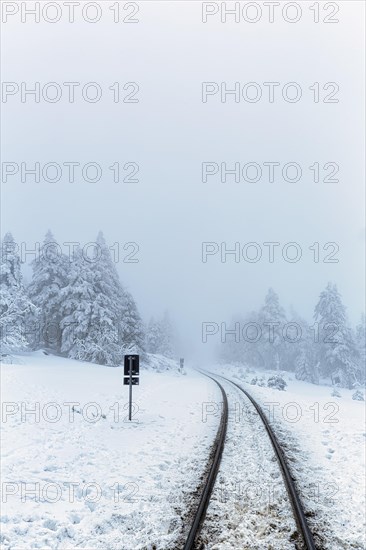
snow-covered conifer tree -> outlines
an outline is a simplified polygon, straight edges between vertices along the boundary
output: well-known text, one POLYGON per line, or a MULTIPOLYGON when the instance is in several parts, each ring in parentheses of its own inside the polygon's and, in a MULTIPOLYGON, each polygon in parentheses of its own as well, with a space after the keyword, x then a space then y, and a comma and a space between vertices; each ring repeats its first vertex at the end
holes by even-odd
POLYGON ((39 253, 32 263, 33 273, 32 280, 28 288, 29 297, 39 310, 39 336, 38 346, 44 346, 55 351, 60 351, 61 345, 60 315, 61 299, 61 291, 67 283, 67 271, 70 263, 68 259, 62 252, 61 248, 50 231, 47 232, 39 253))
POLYGON ((166 311, 161 319, 156 320, 151 318, 147 328, 146 337, 146 350, 150 353, 163 355, 170 358, 173 358, 175 354, 175 331, 168 312, 166 311))
POLYGON ((173 325, 168 312, 166 311, 161 321, 161 333, 162 337, 161 342, 161 353, 167 357, 173 358, 174 354, 174 332, 173 325))
POLYGON ((356 327, 355 335, 355 339, 359 355, 360 367, 360 382, 366 382, 366 371, 365 373, 366 365, 366 321, 365 314, 362 314, 360 323, 356 327))
POLYGON ((123 291, 123 304, 122 319, 123 323, 122 330, 122 340, 125 351, 125 353, 143 353, 145 350, 145 337, 144 326, 137 308, 137 306, 131 294, 126 290, 123 291))
POLYGON ((1 245, 0 286, 0 334, 1 354, 6 355, 26 348, 28 344, 27 336, 29 331, 27 320, 36 313, 36 308, 29 299, 23 284, 21 269, 21 264, 17 249, 17 246, 11 233, 6 233, 1 245))
POLYGON ((146 330, 146 350, 148 353, 155 354, 159 353, 159 347, 161 339, 161 334, 160 323, 153 318, 155 317, 151 317, 146 330))
POLYGON ((321 372, 324 376, 337 377, 338 383, 347 387, 351 387, 358 382, 359 368, 359 356, 352 332, 347 322, 346 311, 337 288, 334 284, 328 283, 327 287, 321 294, 318 302, 315 308, 314 317, 316 322, 319 323, 319 333, 320 337, 317 346, 317 357, 320 363, 321 372))
POLYGON ((261 343, 260 348, 260 352, 264 359, 267 368, 278 370, 284 368, 285 352, 285 344, 283 336, 283 329, 286 322, 286 317, 285 312, 279 302, 279 298, 274 290, 270 287, 265 298, 265 303, 259 313, 259 318, 262 331, 261 343))
POLYGON ((93 311, 93 305, 96 299, 94 286, 93 275, 89 262, 85 262, 81 248, 77 247, 73 252, 73 256, 69 268, 67 276, 67 283, 61 292, 61 304, 60 311, 61 319, 60 323, 62 335, 61 351, 70 357, 75 358, 80 358, 84 357, 85 349, 85 340, 90 330, 93 311))

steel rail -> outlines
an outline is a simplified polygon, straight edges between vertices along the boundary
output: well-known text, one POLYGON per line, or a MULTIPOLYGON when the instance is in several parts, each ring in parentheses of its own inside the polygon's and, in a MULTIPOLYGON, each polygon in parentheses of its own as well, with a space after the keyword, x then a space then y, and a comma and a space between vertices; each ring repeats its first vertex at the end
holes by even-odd
POLYGON ((228 419, 228 402, 226 393, 223 387, 216 379, 206 373, 205 375, 213 380, 220 388, 223 400, 223 408, 220 423, 214 445, 215 449, 214 455, 201 497, 191 525, 189 533, 184 546, 184 550, 193 550, 195 541, 200 531, 207 509, 221 461, 221 458, 224 447, 226 435, 228 419))

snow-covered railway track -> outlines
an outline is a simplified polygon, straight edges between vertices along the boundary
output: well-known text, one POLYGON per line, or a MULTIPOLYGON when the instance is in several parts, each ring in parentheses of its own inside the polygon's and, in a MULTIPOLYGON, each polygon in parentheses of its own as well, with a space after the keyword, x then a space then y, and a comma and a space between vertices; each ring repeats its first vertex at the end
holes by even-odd
POLYGON ((219 387, 221 391, 223 402, 223 408, 219 427, 217 435, 215 439, 213 457, 212 461, 205 484, 203 488, 197 509, 194 514, 189 533, 184 546, 184 550, 192 550, 194 547, 195 541, 198 535, 204 519, 216 478, 219 468, 224 447, 228 421, 228 402, 226 392, 220 383, 212 377, 208 375, 206 375, 214 381, 219 387))
MULTIPOLYGON (((233 541, 226 540, 223 535, 217 536, 222 526, 217 525, 220 521, 220 507, 222 510, 222 501, 218 507, 218 498, 213 504, 213 509, 203 527, 203 523, 213 490, 219 467, 227 430, 223 428, 224 417, 227 426, 229 417, 227 393, 230 394, 234 391, 250 402, 249 407, 256 409, 252 413, 257 414, 268 435, 271 444, 261 441, 261 445, 273 449, 276 458, 281 472, 283 481, 290 504, 287 501, 288 513, 286 515, 286 505, 283 498, 279 498, 279 509, 280 517, 277 517, 277 532, 282 520, 284 524, 284 531, 291 532, 291 521, 298 530, 303 540, 301 547, 307 550, 316 550, 312 534, 309 528, 300 498, 285 459, 285 455, 263 411, 258 403, 245 389, 235 382, 222 376, 216 375, 212 376, 200 371, 203 375, 208 376, 218 384, 221 390, 223 398, 223 409, 219 433, 221 432, 220 451, 220 456, 217 461, 213 461, 192 525, 184 550, 206 547, 205 542, 211 544, 210 536, 215 530, 216 541, 212 543, 212 548, 227 548, 232 547, 233 541), (226 392, 216 378, 217 377, 229 384, 230 391, 226 392), (202 527, 203 533, 199 540, 198 535, 202 527), (293 520, 287 516, 291 514, 291 507, 293 514, 293 520), (283 514, 281 519, 281 508, 283 514)), ((224 455, 224 464, 228 454, 229 470, 235 470, 235 456, 239 456, 243 462, 237 466, 237 471, 245 479, 247 472, 245 460, 243 446, 248 447, 257 445, 252 441, 247 441, 248 433, 243 434, 243 425, 237 424, 233 426, 234 431, 227 434, 231 443, 224 455), (242 442, 236 440, 237 436, 242 436, 242 442)), ((243 520, 243 524, 248 521, 253 523, 253 515, 263 516, 263 510, 254 506, 245 519, 245 508, 241 509, 236 505, 227 513, 231 531, 241 531, 241 513, 243 520)), ((239 542, 241 534, 243 534, 243 541, 239 546, 243 548, 276 548, 263 540, 254 546, 248 539, 245 531, 234 535, 236 546, 239 542)), ((272 510, 267 519, 268 529, 273 528, 273 515, 277 515, 277 510, 272 510)), ((284 548, 301 548, 294 540, 291 544, 288 540, 284 548)), ((278 485, 281 485, 281 477, 279 473, 275 474, 273 462, 268 469, 272 471, 271 475, 278 475, 278 485)), ((253 529, 262 529, 267 520, 263 517, 253 529)), ((260 437, 258 429, 251 434, 251 439, 260 437)), ((261 432, 265 433, 262 426, 261 432)), ((219 492, 223 493, 220 487, 219 492)), ((250 475, 246 476, 250 479, 250 475)))

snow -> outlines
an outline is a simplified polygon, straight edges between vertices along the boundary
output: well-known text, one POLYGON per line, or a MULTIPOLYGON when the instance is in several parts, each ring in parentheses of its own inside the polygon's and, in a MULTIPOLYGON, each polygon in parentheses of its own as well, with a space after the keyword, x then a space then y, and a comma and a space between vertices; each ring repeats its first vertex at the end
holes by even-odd
MULTIPOLYGON (((191 493, 195 490, 206 467, 208 452, 218 427, 218 420, 202 423, 202 402, 217 400, 220 394, 213 382, 192 371, 183 376, 177 372, 176 363, 170 361, 170 371, 165 361, 165 372, 141 370, 141 385, 133 388, 133 423, 127 420, 128 387, 122 386, 122 369, 94 365, 35 352, 15 357, 13 364, 2 365, 2 389, 7 416, 3 416, 2 479, 3 484, 2 527, 2 548, 8 550, 92 548, 125 549, 174 548, 177 540, 188 526, 184 519, 191 493), (26 409, 36 408, 40 415, 36 422, 35 415, 24 415, 26 409), (33 488, 35 495, 25 493, 33 488)), ((154 367, 164 364, 160 358, 155 358, 154 367)))
POLYGON ((365 513, 365 402, 352 400, 353 390, 339 389, 341 398, 332 397, 332 387, 316 385, 294 379, 293 373, 283 373, 287 384, 286 391, 281 391, 248 383, 255 377, 268 379, 274 372, 257 370, 231 365, 220 365, 210 369, 238 382, 256 398, 266 412, 277 436, 283 446, 304 504, 310 526, 320 547, 325 550, 344 549, 365 549, 364 528, 365 513))
MULTIPOLYGON (((141 368, 141 385, 133 388, 133 423, 127 420, 128 388, 122 385, 122 369, 96 365, 44 354, 40 351, 15 355, 12 363, 2 365, 3 416, 2 421, 2 550, 58 549, 161 550, 181 548, 194 502, 192 496, 201 484, 211 446, 217 431, 221 407, 221 393, 212 381, 189 368, 180 374, 176 362, 161 356, 149 356, 149 365, 141 368)), ((286 391, 248 384, 255 377, 268 379, 273 373, 229 365, 220 365, 211 368, 241 383, 263 406, 285 451, 318 546, 324 550, 364 548, 363 533, 365 442, 364 414, 365 402, 352 400, 353 390, 340 389, 340 398, 332 397, 332 388, 294 380, 293 373, 285 373, 286 391)), ((230 418, 222 463, 200 540, 211 550, 245 547, 261 550, 300 548, 290 506, 268 437, 252 408, 239 392, 224 383, 229 394, 230 418)))

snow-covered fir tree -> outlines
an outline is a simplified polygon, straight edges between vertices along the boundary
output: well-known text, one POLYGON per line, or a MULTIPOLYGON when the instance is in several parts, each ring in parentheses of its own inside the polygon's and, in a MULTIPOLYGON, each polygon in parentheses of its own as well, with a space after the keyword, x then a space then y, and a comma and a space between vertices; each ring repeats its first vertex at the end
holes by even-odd
POLYGON ((236 363, 246 362, 244 346, 244 342, 239 331, 235 332, 235 331, 238 326, 243 327, 246 321, 239 315, 234 315, 228 325, 222 325, 234 333, 231 334, 222 332, 220 342, 217 343, 217 348, 220 359, 221 362, 225 363, 230 362, 235 364, 236 363))
POLYGON ((39 335, 38 342, 35 343, 36 347, 46 347, 59 352, 61 348, 60 312, 61 302, 61 290, 66 285, 69 262, 68 258, 62 253, 61 248, 55 239, 51 231, 48 231, 39 252, 36 257, 32 262, 33 274, 31 282, 28 288, 29 297, 39 310, 39 335))
POLYGON ((159 349, 161 337, 161 327, 159 322, 153 317, 151 317, 146 330, 146 352, 153 354, 159 354, 159 349))
POLYGON ((356 345, 358 350, 360 363, 360 382, 365 383, 366 381, 366 319, 365 314, 362 314, 360 322, 356 327, 355 333, 355 337, 356 345))
POLYGON ((285 342, 285 362, 284 369, 291 371, 295 371, 295 377, 300 380, 318 384, 319 380, 318 366, 314 352, 313 332, 306 320, 302 317, 291 307, 291 320, 287 321, 286 329, 283 334, 285 342))
POLYGON ((1 244, 0 271, 0 339, 1 355, 7 355, 25 349, 29 344, 28 336, 31 332, 29 327, 32 316, 36 315, 37 309, 32 303, 27 295, 23 282, 21 270, 21 264, 17 249, 17 246, 11 233, 6 233, 1 244))
POLYGON ((166 311, 161 319, 156 320, 154 317, 151 318, 146 331, 146 350, 150 353, 163 355, 172 358, 175 356, 175 351, 176 347, 175 342, 175 331, 169 313, 166 311))
POLYGON ((121 360, 121 347, 124 343, 123 341, 124 321, 123 317, 124 309, 125 293, 121 283, 109 249, 107 245, 102 232, 99 232, 96 241, 98 253, 97 261, 93 262, 92 267, 95 279, 95 290, 98 297, 98 310, 93 322, 98 328, 100 336, 108 347, 108 341, 114 350, 114 344, 117 344, 119 351, 115 358, 115 364, 121 360))
POLYGON ((317 352, 315 353, 320 364, 321 374, 326 377, 330 376, 333 382, 343 386, 351 388, 359 382, 360 370, 360 359, 356 344, 351 329, 348 325, 345 307, 335 284, 328 283, 326 288, 321 294, 318 302, 315 308, 314 317, 315 321, 319 324, 319 342, 315 343, 317 352))
POLYGON ((309 355, 306 349, 303 346, 300 351, 296 357, 294 365, 295 367, 295 375, 296 379, 300 380, 314 383, 318 383, 318 379, 315 366, 311 363, 309 355))
POLYGON ((122 340, 125 352, 126 353, 144 353, 145 349, 145 333, 144 326, 137 308, 137 306, 131 294, 126 290, 123 291, 122 326, 122 340))
POLYGON ((67 283, 61 292, 61 303, 60 312, 61 318, 60 325, 62 333, 61 351, 71 358, 83 358, 85 353, 85 341, 90 330, 93 306, 96 299, 93 275, 91 268, 90 263, 85 261, 81 248, 77 247, 73 252, 72 257, 67 275, 67 283))
POLYGON ((265 362, 267 368, 279 370, 285 368, 285 344, 283 336, 283 329, 286 322, 286 317, 285 312, 279 302, 279 298, 274 290, 270 287, 265 298, 265 303, 259 313, 259 320, 262 331, 262 336, 260 340, 260 352, 265 362))
POLYGON ((175 345, 174 341, 175 339, 174 334, 174 330, 172 322, 168 311, 166 311, 161 321, 161 330, 162 334, 161 347, 161 353, 167 357, 174 358, 174 351, 175 345))

